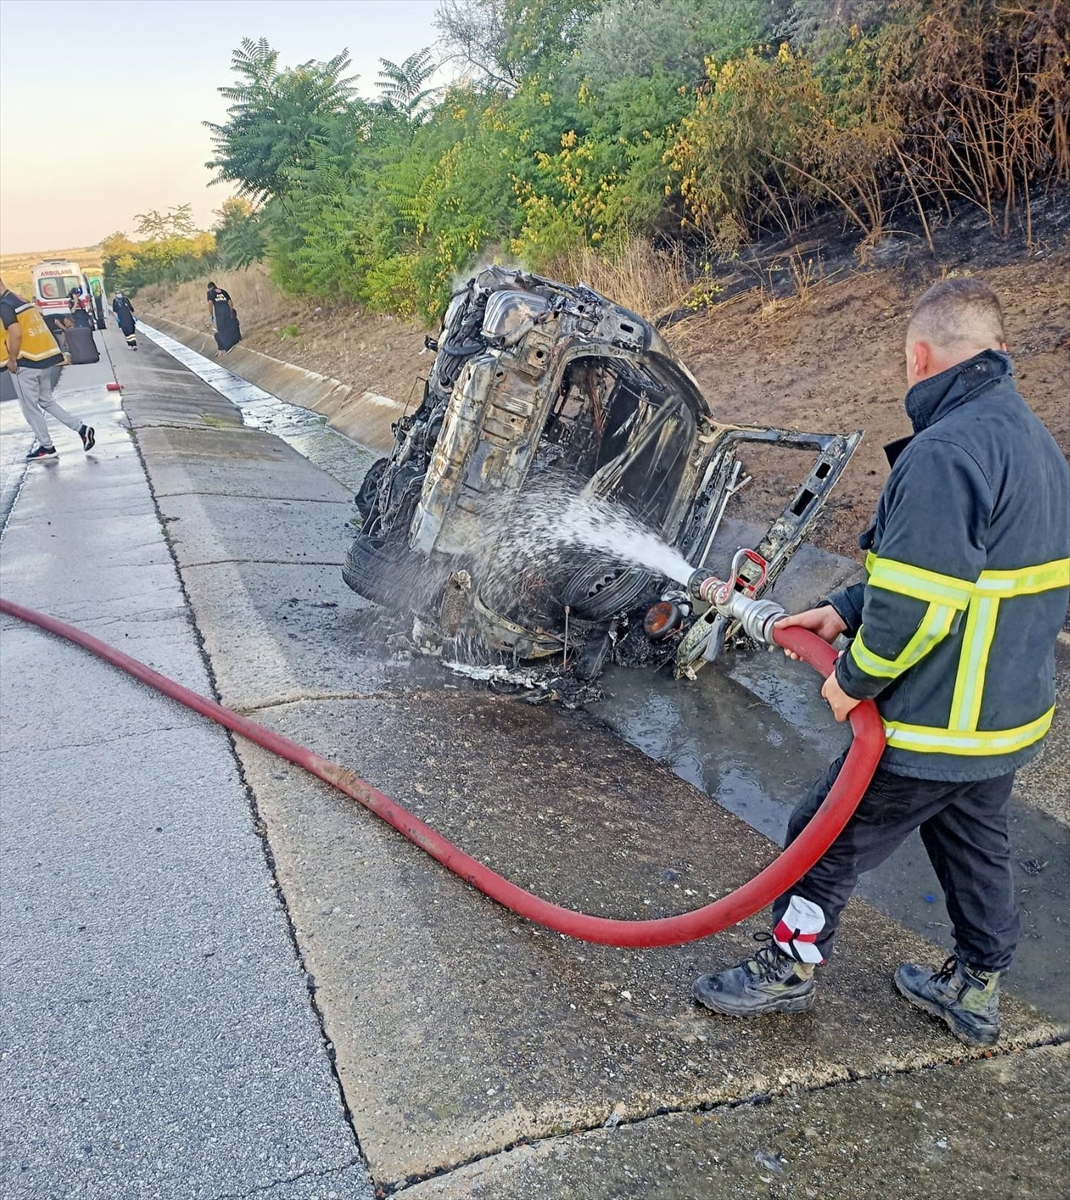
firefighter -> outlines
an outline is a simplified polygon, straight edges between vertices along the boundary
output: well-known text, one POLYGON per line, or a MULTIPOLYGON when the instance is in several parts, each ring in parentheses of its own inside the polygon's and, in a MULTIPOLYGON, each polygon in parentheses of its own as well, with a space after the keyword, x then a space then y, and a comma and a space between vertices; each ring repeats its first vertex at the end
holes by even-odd
MULTIPOLYGON (((957 1038, 970 1045, 991 1045, 999 1037, 999 982, 1011 963, 1019 931, 1010 864, 1007 812, 1016 770, 1038 754, 1055 712, 1054 644, 1066 614, 1070 582, 1070 468, 1052 437, 1017 391, 998 298, 984 282, 958 277, 935 285, 922 296, 907 326, 905 405, 914 434, 886 448, 891 470, 872 525, 859 540, 866 557, 867 581, 832 595, 822 606, 785 619, 832 642, 842 633, 852 640, 821 691, 839 722, 862 700, 875 699, 884 723, 888 746, 857 811, 822 859, 773 905, 773 931, 754 935, 764 945, 741 965, 695 981, 694 998, 716 1012, 739 1016, 811 1010, 815 997, 815 968, 828 959, 840 917, 860 874, 879 865, 917 828, 945 896, 953 930, 954 952, 938 970, 905 963, 895 972, 895 986, 910 1003, 945 1022, 957 1038)), ((789 822, 788 843, 798 835, 826 796, 843 763, 841 756, 795 810, 789 822)))

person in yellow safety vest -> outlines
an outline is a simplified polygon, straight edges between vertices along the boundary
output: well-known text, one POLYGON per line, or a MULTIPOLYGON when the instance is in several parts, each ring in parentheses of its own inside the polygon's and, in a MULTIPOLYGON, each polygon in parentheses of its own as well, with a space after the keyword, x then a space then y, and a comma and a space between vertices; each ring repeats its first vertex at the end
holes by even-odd
POLYGON ((79 434, 84 451, 88 452, 95 444, 95 430, 73 417, 53 399, 51 368, 62 364, 64 359, 56 341, 34 304, 6 288, 0 278, 0 369, 10 375, 24 417, 35 435, 36 444, 25 457, 30 461, 56 458, 57 453, 49 433, 46 413, 79 434))
MULTIPOLYGON (((842 911, 861 873, 874 868, 917 828, 945 895, 954 935, 954 952, 938 971, 906 963, 895 972, 895 985, 908 1002, 941 1019, 967 1045, 990 1045, 999 1038, 999 979, 1011 964, 1019 929, 1010 864, 1007 811, 1016 769, 1037 755, 1055 710, 1054 647, 1070 596, 1070 468, 1051 435, 1016 390, 999 300, 982 280, 958 278, 938 283, 922 296, 909 322, 906 341, 907 409, 915 433, 886 448, 891 468, 873 524, 859 541, 866 554, 867 581, 832 595, 823 605, 783 620, 832 642, 841 634, 853 639, 821 691, 839 722, 862 700, 875 699, 884 723, 888 746, 857 811, 822 859, 773 905, 773 931, 754 935, 765 944, 745 964, 696 980, 694 998, 716 1012, 734 1015, 809 1011, 815 999, 814 968, 828 959, 842 911)), ((791 815, 789 844, 813 816, 839 774, 842 756, 791 815)))

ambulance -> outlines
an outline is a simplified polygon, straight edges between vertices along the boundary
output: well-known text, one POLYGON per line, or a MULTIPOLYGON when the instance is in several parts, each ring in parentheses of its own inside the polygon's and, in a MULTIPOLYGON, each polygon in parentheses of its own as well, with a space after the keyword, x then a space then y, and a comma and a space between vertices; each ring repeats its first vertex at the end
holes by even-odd
POLYGON ((47 260, 31 267, 33 300, 51 330, 55 330, 62 318, 70 315, 68 297, 72 288, 81 286, 86 297, 90 295, 90 282, 77 263, 66 260, 47 260))

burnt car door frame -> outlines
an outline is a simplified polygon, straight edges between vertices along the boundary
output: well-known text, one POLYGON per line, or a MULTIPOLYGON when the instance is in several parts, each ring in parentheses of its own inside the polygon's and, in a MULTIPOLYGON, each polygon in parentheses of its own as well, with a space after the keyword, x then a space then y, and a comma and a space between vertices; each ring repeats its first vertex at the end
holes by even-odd
MULTIPOLYGON (((701 549, 704 560, 726 506, 726 495, 738 477, 738 449, 747 444, 818 452, 811 469, 779 516, 773 521, 754 549, 764 566, 746 559, 732 584, 754 599, 770 590, 806 536, 862 439, 861 430, 847 435, 817 434, 769 428, 717 426, 710 437, 711 451, 703 485, 698 492, 688 533, 679 544, 682 554, 697 567, 705 564, 693 557, 701 549)), ((701 667, 719 657, 724 647, 740 634, 740 624, 720 616, 712 608, 697 617, 681 639, 675 659, 675 676, 693 678, 701 667)))

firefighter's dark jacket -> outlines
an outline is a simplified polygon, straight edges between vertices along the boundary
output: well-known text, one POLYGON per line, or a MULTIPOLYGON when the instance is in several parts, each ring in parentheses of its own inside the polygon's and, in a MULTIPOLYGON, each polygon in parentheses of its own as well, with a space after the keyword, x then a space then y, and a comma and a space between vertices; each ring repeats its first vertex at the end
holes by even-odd
POLYGON ((859 541, 867 555, 868 580, 829 597, 854 640, 837 664, 838 683, 851 698, 876 698, 889 743, 881 764, 893 773, 926 779, 964 781, 996 777, 1017 768, 1036 755, 1054 713, 1054 642, 1066 616, 1070 575, 1070 469, 1051 435, 1018 393, 1008 356, 986 351, 910 388, 905 403, 915 434, 898 450, 872 526, 859 541))

